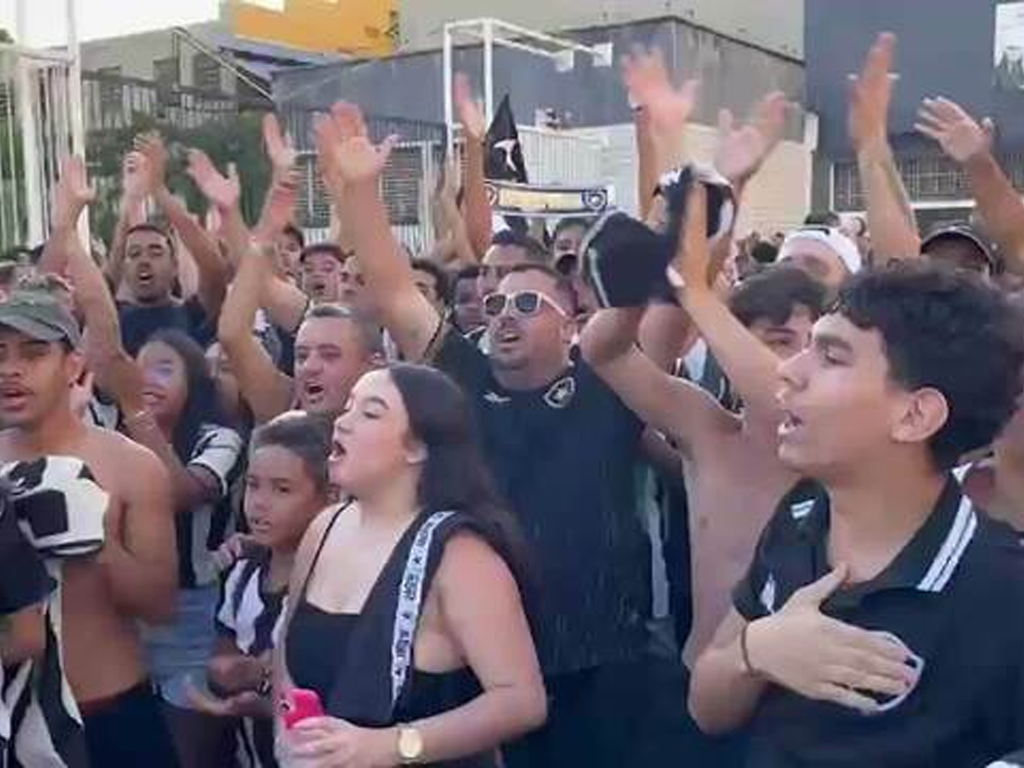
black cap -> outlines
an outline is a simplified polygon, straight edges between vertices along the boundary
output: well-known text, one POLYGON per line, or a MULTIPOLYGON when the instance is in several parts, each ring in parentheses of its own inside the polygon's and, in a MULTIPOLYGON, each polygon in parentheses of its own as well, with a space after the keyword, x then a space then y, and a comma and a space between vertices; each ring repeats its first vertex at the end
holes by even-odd
POLYGON ((990 246, 982 235, 974 228, 967 224, 953 224, 940 226, 928 234, 921 243, 921 251, 923 255, 930 246, 941 240, 959 240, 968 242, 975 247, 988 265, 991 271, 996 271, 998 264, 990 246))
POLYGON ((13 329, 39 341, 66 341, 71 347, 76 348, 80 345, 81 335, 77 322, 71 313, 59 299, 47 290, 21 289, 12 292, 7 299, 0 303, 0 325, 13 329))

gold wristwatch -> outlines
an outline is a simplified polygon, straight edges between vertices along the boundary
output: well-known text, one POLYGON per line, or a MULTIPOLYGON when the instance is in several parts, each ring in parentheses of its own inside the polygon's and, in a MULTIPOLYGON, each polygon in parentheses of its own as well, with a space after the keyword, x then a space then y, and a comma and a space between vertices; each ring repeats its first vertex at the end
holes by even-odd
POLYGON ((407 726, 400 726, 398 730, 398 749, 401 765, 413 765, 418 764, 423 753, 423 740, 420 732, 416 727, 407 726))

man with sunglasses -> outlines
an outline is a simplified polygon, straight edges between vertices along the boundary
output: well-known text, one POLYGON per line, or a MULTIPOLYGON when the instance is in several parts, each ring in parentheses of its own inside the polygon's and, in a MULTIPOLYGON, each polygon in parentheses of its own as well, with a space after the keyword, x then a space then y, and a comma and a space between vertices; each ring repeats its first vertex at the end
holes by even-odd
POLYGON ((367 286, 383 322, 407 360, 429 359, 459 382, 476 407, 491 468, 505 497, 517 514, 532 551, 539 591, 534 626, 550 699, 548 726, 506 752, 506 765, 540 767, 551 765, 621 766, 645 764, 637 750, 651 741, 652 668, 644 656, 650 607, 649 547, 639 519, 634 475, 642 424, 573 350, 575 301, 566 279, 545 264, 508 265, 508 272, 484 298, 489 354, 451 328, 417 289, 411 267, 392 236, 377 182, 388 153, 386 147, 374 147, 358 129, 358 109, 346 106, 334 109, 333 124, 321 128, 321 162, 340 189, 331 189, 333 197, 346 201, 339 214, 349 223, 367 286))

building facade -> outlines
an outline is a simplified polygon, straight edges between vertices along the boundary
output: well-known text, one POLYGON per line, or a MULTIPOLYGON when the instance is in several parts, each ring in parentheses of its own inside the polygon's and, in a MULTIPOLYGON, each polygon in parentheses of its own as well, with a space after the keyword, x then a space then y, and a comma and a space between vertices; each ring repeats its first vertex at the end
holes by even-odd
POLYGON ((913 126, 923 97, 944 96, 956 101, 976 117, 991 116, 998 126, 997 153, 1019 189, 1024 183, 1024 77, 1020 87, 1007 87, 997 74, 1004 49, 1024 40, 1024 28, 1014 17, 1024 21, 1024 3, 992 0, 859 0, 855 3, 830 0, 807 0, 805 40, 808 107, 819 115, 820 135, 813 196, 817 207, 845 211, 862 211, 864 203, 846 127, 848 74, 858 71, 865 54, 879 31, 893 31, 899 38, 896 66, 899 75, 890 112, 890 140, 922 230, 944 221, 968 219, 974 206, 962 172, 931 141, 917 134, 913 126))
MULTIPOLYGON (((636 209, 636 157, 633 116, 623 88, 617 61, 639 43, 663 50, 674 77, 701 77, 703 93, 691 131, 690 145, 696 159, 709 159, 714 146, 716 117, 722 107, 744 116, 765 92, 781 89, 796 105, 802 102, 804 83, 803 63, 796 57, 734 38, 678 18, 663 17, 573 30, 559 29, 558 33, 588 45, 612 43, 614 66, 602 67, 579 55, 570 71, 558 71, 551 61, 516 50, 496 48, 493 69, 495 102, 508 93, 519 125, 531 180, 548 184, 594 184, 612 182, 616 203, 627 211, 636 209), (536 127, 537 115, 555 115, 562 129, 551 131, 536 127)), ((393 116, 429 124, 444 125, 443 57, 435 46, 373 61, 347 62, 278 73, 274 78, 273 98, 279 110, 296 116, 323 111, 340 98, 360 104, 369 114, 393 116)), ((774 231, 801 221, 809 205, 812 143, 803 111, 797 107, 792 113, 786 141, 750 191, 742 224, 746 230, 774 231)), ((454 51, 454 69, 468 73, 478 86, 483 80, 483 57, 479 45, 467 45, 454 51)), ((403 39, 422 24, 432 28, 436 5, 450 10, 459 4, 442 0, 402 18, 403 39)), ((595 22, 594 7, 613 3, 549 3, 560 10, 554 18, 595 22), (568 5, 579 11, 586 5, 592 8, 590 16, 567 14, 568 5)), ((531 17, 513 14, 509 21, 529 23, 531 17)), ((294 133, 309 146, 301 128, 294 133)), ((472 6, 486 12, 487 1, 472 6)))

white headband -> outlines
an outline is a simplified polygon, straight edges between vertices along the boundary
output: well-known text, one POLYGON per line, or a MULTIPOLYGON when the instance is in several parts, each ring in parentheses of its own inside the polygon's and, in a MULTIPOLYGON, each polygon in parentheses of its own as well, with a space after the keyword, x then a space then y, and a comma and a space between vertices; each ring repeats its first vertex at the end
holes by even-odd
POLYGON ((837 229, 806 228, 795 230, 787 235, 780 249, 776 261, 780 262, 797 254, 798 250, 797 241, 808 240, 823 244, 837 256, 851 274, 855 274, 863 268, 863 260, 857 247, 850 238, 837 229))

